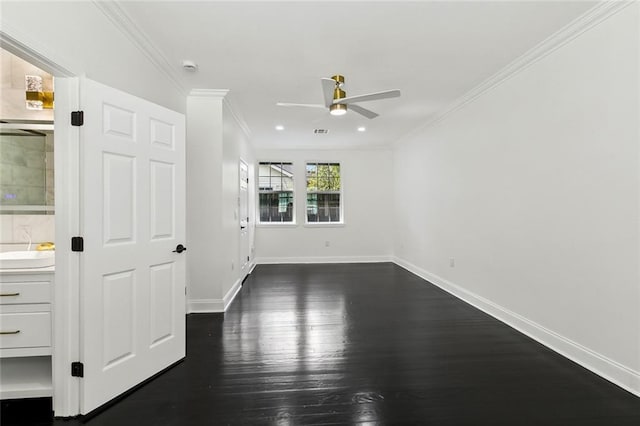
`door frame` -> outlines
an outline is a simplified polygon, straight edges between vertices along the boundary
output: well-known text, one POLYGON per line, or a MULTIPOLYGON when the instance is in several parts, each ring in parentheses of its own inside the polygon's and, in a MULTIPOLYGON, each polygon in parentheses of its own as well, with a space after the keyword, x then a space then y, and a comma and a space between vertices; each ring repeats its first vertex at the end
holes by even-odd
POLYGON ((55 79, 54 137, 55 237, 56 245, 54 283, 52 294, 52 358, 53 408, 55 417, 68 417, 80 414, 80 378, 72 377, 70 373, 72 362, 80 360, 80 330, 79 326, 80 312, 80 267, 79 254, 71 252, 70 243, 72 236, 80 236, 80 198, 82 182, 80 163, 80 140, 79 129, 70 125, 70 113, 80 109, 79 92, 79 80, 75 74, 49 58, 50 52, 42 54, 0 30, 0 43, 1 47, 53 75, 55 79))
POLYGON ((250 197, 251 199, 250 188, 249 165, 241 156, 238 161, 238 217, 239 221, 238 226, 242 227, 242 195, 240 187, 242 178, 242 166, 244 165, 247 171, 246 194, 246 213, 245 236, 247 253, 242 252, 243 245, 242 241, 242 237, 239 233, 238 248, 239 254, 238 258, 241 274, 240 279, 242 283, 252 269, 251 265, 253 261, 251 250, 251 230, 250 197), (248 259, 244 260, 246 256, 248 259))

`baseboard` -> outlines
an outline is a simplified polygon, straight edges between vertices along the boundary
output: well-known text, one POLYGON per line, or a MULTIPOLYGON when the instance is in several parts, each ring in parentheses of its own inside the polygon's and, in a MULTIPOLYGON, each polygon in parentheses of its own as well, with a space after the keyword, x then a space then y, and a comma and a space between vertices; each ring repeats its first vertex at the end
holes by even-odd
POLYGON ((333 256, 329 257, 320 256, 316 257, 260 257, 255 259, 255 264, 305 264, 328 263, 370 263, 393 262, 393 258, 390 256, 333 256))
POLYGON ((242 283, 239 278, 233 285, 222 299, 192 299, 187 301, 187 313, 222 313, 226 311, 242 287, 242 283))
POLYGON ((224 311, 226 311, 231 304, 242 287, 242 280, 240 279, 239 278, 229 290, 223 298, 224 306, 224 311))
POLYGON ((606 379, 633 394, 640 397, 640 372, 635 371, 569 339, 495 303, 425 270, 411 263, 399 258, 393 258, 393 262, 399 266, 411 272, 486 313, 526 335, 576 363, 606 379))
POLYGON ((196 313, 220 313, 224 312, 224 299, 192 299, 187 301, 187 314, 196 313))

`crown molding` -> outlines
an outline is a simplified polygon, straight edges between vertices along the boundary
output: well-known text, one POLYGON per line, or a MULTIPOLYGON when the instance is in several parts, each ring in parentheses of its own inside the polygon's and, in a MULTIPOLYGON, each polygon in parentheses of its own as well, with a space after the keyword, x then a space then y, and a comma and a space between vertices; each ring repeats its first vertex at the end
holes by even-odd
POLYGON ((609 0, 599 3, 541 42, 493 75, 435 114, 429 117, 427 121, 398 139, 390 145, 396 145, 410 139, 421 132, 443 120, 501 84, 573 40, 585 32, 601 23, 636 1, 637 0, 609 0))
POLYGON ((117 0, 107 1, 93 0, 93 4, 131 41, 145 56, 182 94, 186 94, 187 90, 181 81, 180 75, 177 70, 178 68, 168 60, 143 31, 136 25, 132 19, 122 8, 117 0))
POLYGON ((223 101, 231 115, 241 129, 245 135, 250 141, 251 137, 251 132, 249 127, 246 122, 240 114, 236 112, 235 108, 232 105, 228 98, 225 98, 223 101))
POLYGON ((247 138, 250 138, 251 134, 250 129, 240 114, 236 112, 232 104, 227 96, 230 90, 226 89, 192 89, 188 94, 189 97, 193 97, 217 99, 221 99, 223 104, 241 129, 247 138))
POLYGON ((229 90, 225 89, 192 89, 188 94, 189 97, 202 97, 215 98, 224 99, 229 92, 229 90))

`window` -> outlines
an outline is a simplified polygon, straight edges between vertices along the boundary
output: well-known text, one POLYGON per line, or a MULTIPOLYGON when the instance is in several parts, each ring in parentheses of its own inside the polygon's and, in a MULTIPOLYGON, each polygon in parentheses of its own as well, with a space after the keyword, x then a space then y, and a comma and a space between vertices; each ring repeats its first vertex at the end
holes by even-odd
POLYGON ((340 163, 307 163, 306 168, 306 184, 307 190, 306 211, 307 223, 342 222, 341 201, 341 188, 340 163))
POLYGON ((294 216, 294 196, 293 192, 294 188, 293 169, 292 163, 278 162, 259 162, 259 219, 261 223, 292 223, 294 216))

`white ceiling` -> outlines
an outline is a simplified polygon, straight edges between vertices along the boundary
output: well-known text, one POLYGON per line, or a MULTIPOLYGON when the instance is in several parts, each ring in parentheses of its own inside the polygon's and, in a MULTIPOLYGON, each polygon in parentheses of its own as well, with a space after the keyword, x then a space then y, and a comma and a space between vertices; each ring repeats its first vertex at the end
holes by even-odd
POLYGON ((367 1, 226 2, 210 1, 127 1, 118 4, 136 30, 150 42, 152 49, 176 70, 171 71, 185 89, 230 89, 228 99, 233 109, 247 124, 255 148, 334 148, 371 147, 389 144, 418 127, 432 116, 592 7, 595 3, 582 1, 447 1, 391 2, 367 1), (380 117, 369 120, 353 112, 341 117, 332 117, 323 109, 277 107, 275 102, 323 103, 319 78, 338 74, 346 76, 345 90, 349 96, 390 89, 401 89, 401 98, 363 103, 364 107, 380 113, 380 117), (196 74, 181 70, 183 59, 194 60, 200 66, 196 74), (329 129, 329 134, 314 135, 315 128, 329 129), (366 125, 367 132, 357 132, 356 127, 366 125), (274 130, 277 124, 285 126, 285 131, 274 130))

